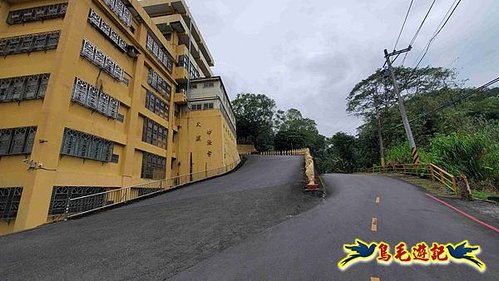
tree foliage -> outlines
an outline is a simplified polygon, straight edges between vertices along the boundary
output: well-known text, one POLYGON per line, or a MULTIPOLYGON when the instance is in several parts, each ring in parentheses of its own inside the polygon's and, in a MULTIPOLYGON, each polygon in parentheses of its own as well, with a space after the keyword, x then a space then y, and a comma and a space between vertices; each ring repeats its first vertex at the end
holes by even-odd
POLYGON ((238 94, 236 98, 232 103, 237 125, 237 137, 239 143, 249 143, 254 144, 257 150, 262 151, 270 149, 273 144, 273 132, 274 116, 276 108, 275 101, 263 94, 256 94, 246 93, 244 94, 238 94))
MULTIPOLYGON (((385 70, 379 69, 371 75, 354 86, 347 98, 347 112, 366 118, 372 117, 374 110, 376 106, 375 99, 378 99, 377 103, 386 107, 390 107, 397 102, 397 97, 394 92, 392 82, 385 70)), ((415 70, 411 68, 401 67, 395 67, 394 70, 401 93, 404 97, 409 98, 420 93, 435 91, 444 88, 452 88, 456 86, 455 77, 455 73, 451 70, 438 67, 431 67, 419 68, 415 70)))

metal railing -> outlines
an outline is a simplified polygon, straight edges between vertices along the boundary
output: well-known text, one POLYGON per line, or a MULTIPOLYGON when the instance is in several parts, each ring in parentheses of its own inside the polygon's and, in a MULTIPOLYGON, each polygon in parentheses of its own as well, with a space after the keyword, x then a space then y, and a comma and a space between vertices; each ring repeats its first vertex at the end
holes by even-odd
POLYGON ((433 182, 434 181, 437 180, 452 190, 456 193, 457 193, 457 186, 456 177, 439 167, 433 164, 429 164, 429 165, 428 169, 433 182))
POLYGON ((260 155, 306 155, 307 151, 307 149, 295 149, 293 150, 289 150, 277 151, 271 150, 273 151, 266 151, 258 153, 260 155))
POLYGON ((116 189, 84 196, 68 199, 64 216, 61 218, 67 219, 116 205, 124 203, 128 201, 148 196, 169 190, 177 188, 184 185, 197 182, 206 179, 221 175, 231 171, 241 162, 239 161, 234 162, 234 163, 218 168, 170 178, 162 180, 149 182, 124 188, 116 189))
POLYGON ((455 193, 457 193, 457 182, 455 176, 447 172, 443 169, 431 163, 429 164, 394 164, 382 166, 374 166, 371 168, 362 170, 363 172, 382 173, 388 172, 392 172, 410 175, 421 177, 431 177, 432 181, 437 181, 441 183, 451 190, 455 193))

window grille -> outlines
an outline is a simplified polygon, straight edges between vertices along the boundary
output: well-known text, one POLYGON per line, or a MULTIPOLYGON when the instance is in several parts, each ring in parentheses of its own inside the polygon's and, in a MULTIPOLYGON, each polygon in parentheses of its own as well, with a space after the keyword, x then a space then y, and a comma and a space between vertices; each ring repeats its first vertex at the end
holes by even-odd
POLYGON ((93 61, 94 56, 95 52, 95 47, 92 43, 88 41, 84 41, 83 46, 82 52, 81 55, 86 58, 92 61, 93 61))
POLYGON ((0 187, 0 219, 8 220, 16 218, 20 203, 22 194, 22 187, 0 187))
POLYGON ((26 80, 26 85, 24 98, 27 100, 34 99, 36 98, 39 84, 40 76, 34 75, 32 76, 28 76, 26 80))
POLYGON ((37 97, 41 97, 40 98, 45 96, 48 85, 49 78, 49 74, 41 74, 40 77, 40 83, 39 85, 37 97))
POLYGON ((25 53, 30 51, 32 47, 34 40, 34 36, 27 36, 23 38, 22 39, 22 40, 19 47, 19 51, 25 53))
POLYGON ((106 72, 107 72, 114 75, 115 62, 109 57, 106 57, 104 68, 106 72))
POLYGON ((167 129, 164 127, 155 122, 150 119, 144 117, 143 129, 143 133, 142 140, 147 143, 154 145, 161 148, 166 149, 167 137, 167 129))
POLYGON ((57 48, 60 32, 56 31, 57 32, 42 33, 34 34, 30 34, 14 37, 4 38, 0 39, 0 55, 4 56, 25 53, 29 53, 33 51, 40 51, 53 49, 57 48))
POLYGON ((93 61, 99 68, 103 68, 105 64, 106 57, 104 53, 99 49, 96 48, 93 61))
POLYGON ((15 101, 20 101, 24 93, 25 87, 25 83, 26 79, 23 77, 17 77, 19 78, 14 78, 14 82, 13 84, 14 88, 12 96, 12 100, 15 101))
POLYGON ((102 69, 112 77, 118 81, 124 81, 124 75, 123 68, 116 63, 112 58, 103 53, 103 51, 98 48, 91 42, 85 39, 83 41, 82 48, 80 54, 82 57, 88 60, 102 69))
MULTIPOLYGON (((95 187, 73 186, 55 186, 53 188, 49 210, 48 215, 56 215, 65 214, 67 205, 69 199, 74 198, 105 192, 111 188, 105 187, 95 187)), ((104 194, 101 196, 92 196, 87 199, 77 200, 76 203, 71 205, 69 211, 71 213, 86 211, 85 206, 94 205, 94 204, 98 205, 104 203, 105 197, 104 194)))
POLYGON ((58 32, 56 33, 52 33, 48 34, 48 37, 46 47, 47 51, 49 49, 54 49, 57 47, 60 35, 60 33, 58 32))
POLYGON ((131 27, 132 21, 131 13, 127 7, 120 1, 122 0, 104 0, 104 1, 107 5, 118 17, 127 27, 131 27))
POLYGON ((111 29, 109 36, 109 40, 110 38, 111 40, 115 45, 119 45, 119 36, 115 31, 111 29))
POLYGON ((154 154, 143 152, 141 178, 152 179, 164 179, 166 174, 166 158, 154 154))
POLYGON ((17 128, 1 129, 0 132, 0 156, 11 155, 29 154, 31 153, 36 133, 36 127, 21 127, 17 128))
POLYGON ((91 9, 88 18, 89 22, 94 26, 99 28, 101 23, 102 19, 99 15, 98 13, 91 9))
POLYGON ((150 33, 148 33, 146 42, 146 46, 149 51, 163 64, 169 73, 172 73, 173 67, 173 58, 165 48, 159 43, 157 41, 150 33))
POLYGON ((0 39, 0 56, 3 56, 4 54, 4 52, 6 49, 8 41, 4 39, 0 39))
POLYGON ((110 162, 113 148, 113 142, 99 137, 71 129, 65 128, 62 146, 61 149, 61 155, 75 156, 76 157, 104 162, 110 162))
POLYGON ((6 22, 10 25, 19 24, 23 24, 28 22, 39 21, 56 18, 61 18, 65 16, 67 9, 67 3, 63 3, 59 4, 25 9, 20 10, 10 11, 6 22))
POLYGON ((0 79, 0 103, 7 102, 13 102, 32 99, 43 98, 46 90, 46 86, 48 82, 49 74, 39 74, 35 75, 17 77, 7 78, 0 79))
POLYGON ((102 20, 100 25, 100 29, 105 35, 109 37, 110 35, 111 30, 111 26, 106 22, 102 20))
POLYGON ((98 90, 97 88, 78 78, 75 78, 74 87, 73 85, 72 101, 73 101, 98 112, 113 119, 117 119, 120 102, 114 98, 105 93, 98 90))
POLYGON ((168 118, 169 108, 167 104, 159 98, 155 96, 152 92, 148 91, 146 93, 146 100, 145 107, 159 116, 166 120, 168 120, 168 118))
POLYGON ((113 163, 119 163, 119 155, 115 154, 112 154, 111 161, 113 163))
POLYGON ((47 34, 38 34, 40 35, 36 35, 34 38, 33 50, 36 51, 41 51, 45 49, 45 47, 47 40, 47 34))
POLYGON ((171 90, 171 86, 155 71, 151 68, 148 71, 148 84, 162 95, 166 100, 170 99, 171 90))
POLYGON ((97 111, 107 115, 108 111, 109 101, 110 97, 106 94, 102 92, 100 94, 99 101, 97 109, 97 111))
POLYGON ((124 118, 126 117, 122 114, 118 113, 117 116, 118 116, 117 119, 119 122, 124 123, 124 118))

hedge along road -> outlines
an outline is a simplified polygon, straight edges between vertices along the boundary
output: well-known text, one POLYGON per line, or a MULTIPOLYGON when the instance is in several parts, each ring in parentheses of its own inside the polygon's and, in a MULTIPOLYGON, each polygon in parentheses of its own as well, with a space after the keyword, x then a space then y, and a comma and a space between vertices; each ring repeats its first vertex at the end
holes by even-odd
POLYGON ((162 280, 175 275, 273 226, 315 206, 324 200, 303 194, 301 190, 305 184, 303 177, 303 156, 248 156, 248 160, 239 170, 225 176, 199 183, 139 202, 79 219, 45 226, 26 232, 0 237, 0 280, 162 280))

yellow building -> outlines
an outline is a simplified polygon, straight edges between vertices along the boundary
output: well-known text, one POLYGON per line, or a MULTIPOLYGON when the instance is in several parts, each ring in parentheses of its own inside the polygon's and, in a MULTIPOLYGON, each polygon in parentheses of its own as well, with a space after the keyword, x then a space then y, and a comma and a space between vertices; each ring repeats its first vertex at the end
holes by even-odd
POLYGON ((213 76, 210 67, 214 65, 213 59, 184 0, 60 0, 0 0, 0 235, 42 225, 64 211, 67 199, 180 175, 205 173, 239 163, 235 137, 235 123, 230 104, 221 79, 213 76))

